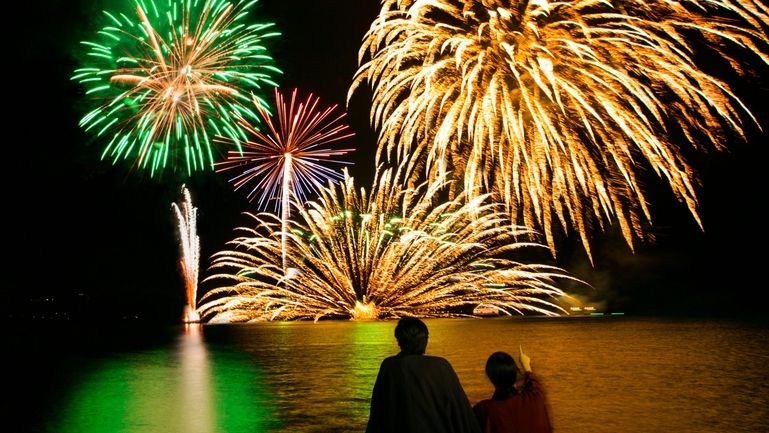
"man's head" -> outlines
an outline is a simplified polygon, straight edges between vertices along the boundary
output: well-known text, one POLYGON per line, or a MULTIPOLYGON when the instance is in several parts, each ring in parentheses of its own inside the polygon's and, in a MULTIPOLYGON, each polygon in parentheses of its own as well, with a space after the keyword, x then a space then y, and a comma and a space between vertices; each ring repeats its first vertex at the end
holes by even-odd
POLYGON ((491 355, 487 361, 485 369, 487 375, 497 389, 504 390, 511 388, 515 383, 517 379, 518 368, 512 356, 504 352, 496 352, 491 355))
POLYGON ((401 353, 408 354, 424 354, 425 352, 428 339, 428 329, 424 322, 416 318, 407 317, 400 319, 395 329, 395 336, 401 349, 401 353))

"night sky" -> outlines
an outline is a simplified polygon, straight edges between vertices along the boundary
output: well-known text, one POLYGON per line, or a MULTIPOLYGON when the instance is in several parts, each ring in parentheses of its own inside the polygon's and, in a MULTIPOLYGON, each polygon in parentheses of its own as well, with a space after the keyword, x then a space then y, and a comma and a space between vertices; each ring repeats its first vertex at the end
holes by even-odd
MULTIPOLYGON (((182 316, 183 286, 177 270, 178 244, 171 202, 179 200, 179 186, 186 181, 198 209, 203 262, 202 278, 210 256, 235 236, 232 228, 249 223, 240 212, 256 210, 242 192, 233 192, 222 175, 208 173, 186 180, 167 172, 157 179, 99 160, 103 145, 76 126, 83 113, 81 89, 68 79, 78 66, 73 53, 102 26, 94 17, 116 0, 48 0, 40 2, 16 2, 6 19, 25 23, 21 30, 6 35, 5 97, 3 195, 5 240, 2 318, 15 320, 67 311, 72 318, 175 320, 182 316)), ((749 143, 733 142, 727 154, 708 147, 706 152, 685 151, 702 184, 697 188, 704 233, 667 185, 650 173, 642 177, 650 202, 656 243, 637 246, 633 254, 614 226, 593 240, 595 265, 591 266, 574 233, 560 235, 556 264, 593 285, 594 289, 572 288, 586 300, 607 310, 638 314, 725 315, 759 313, 765 308, 756 298, 765 290, 766 229, 764 164, 767 159, 766 137, 756 126, 747 124, 749 143)), ((316 93, 324 104, 345 106, 347 90, 357 67, 357 53, 362 37, 380 8, 377 0, 259 0, 252 21, 275 22, 283 37, 273 39, 269 51, 285 74, 278 81, 286 92, 297 86, 303 94, 316 93)), ((347 109, 355 137, 342 145, 357 148, 351 172, 362 186, 371 182, 376 134, 369 125, 369 94, 365 89, 354 96, 347 109)), ((769 111, 765 107, 769 82, 765 65, 757 70, 754 78, 741 78, 720 68, 717 59, 704 58, 704 68, 727 80, 764 127, 769 127, 769 111)))

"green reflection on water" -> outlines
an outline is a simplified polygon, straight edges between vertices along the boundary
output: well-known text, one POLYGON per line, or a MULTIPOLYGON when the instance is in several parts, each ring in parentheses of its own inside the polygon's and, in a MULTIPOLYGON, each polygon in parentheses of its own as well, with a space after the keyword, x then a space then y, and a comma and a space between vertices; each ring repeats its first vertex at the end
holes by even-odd
POLYGON ((364 430, 369 416, 371 394, 382 360, 397 353, 398 349, 394 335, 395 322, 357 322, 350 324, 352 331, 348 335, 348 347, 352 348, 343 359, 345 375, 344 374, 342 388, 346 391, 348 404, 340 408, 347 413, 351 424, 359 428, 359 432, 364 430))
POLYGON ((74 385, 69 397, 53 419, 44 427, 47 432, 179 432, 192 433, 244 431, 262 431, 279 429, 280 425, 273 417, 271 408, 272 396, 267 393, 262 373, 251 365, 242 354, 207 349, 202 339, 200 326, 189 326, 174 348, 117 354, 113 358, 100 361, 96 370, 86 372, 74 385))
POLYGON ((274 405, 275 397, 266 386, 265 375, 260 371, 251 365, 243 354, 236 353, 213 351, 212 356, 212 371, 214 379, 214 385, 211 390, 212 399, 215 403, 215 409, 218 431, 233 432, 280 431, 281 424, 275 415, 274 405))

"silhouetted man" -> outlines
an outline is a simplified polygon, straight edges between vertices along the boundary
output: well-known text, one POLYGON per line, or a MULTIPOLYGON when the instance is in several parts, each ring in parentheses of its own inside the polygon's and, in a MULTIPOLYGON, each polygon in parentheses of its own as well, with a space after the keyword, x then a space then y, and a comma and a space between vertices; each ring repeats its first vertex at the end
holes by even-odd
POLYGON ((387 358, 382 362, 372 395, 370 415, 366 433, 393 432, 429 432, 480 433, 480 428, 464 391, 452 367, 448 361, 440 357, 424 356, 428 338, 428 331, 424 322, 415 318, 401 318, 395 330, 395 336, 401 349, 398 355, 387 358))

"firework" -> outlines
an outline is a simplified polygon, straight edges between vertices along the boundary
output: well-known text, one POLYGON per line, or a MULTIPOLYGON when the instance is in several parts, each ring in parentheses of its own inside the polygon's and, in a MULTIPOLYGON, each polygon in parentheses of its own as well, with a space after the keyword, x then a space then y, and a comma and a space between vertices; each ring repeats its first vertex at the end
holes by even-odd
POLYGON ((355 320, 408 316, 453 316, 479 305, 507 314, 527 310, 553 315, 562 310, 547 298, 565 294, 553 284, 556 278, 569 278, 560 269, 544 265, 525 265, 510 259, 520 249, 538 246, 531 243, 518 242, 516 237, 528 234, 525 229, 510 225, 509 217, 488 201, 488 195, 480 195, 469 201, 457 200, 435 205, 442 184, 403 189, 399 172, 389 169, 378 174, 370 194, 356 190, 352 178, 346 177, 343 183, 323 189, 319 199, 299 209, 300 217, 292 222, 286 272, 281 262, 281 221, 276 215, 266 213, 255 215, 256 228, 244 229, 248 234, 231 242, 237 248, 215 254, 212 268, 228 270, 209 278, 227 281, 226 285, 208 292, 201 300, 201 316, 215 322, 281 320, 328 317, 348 317, 355 320))
POLYGON ((630 248, 634 236, 644 237, 643 225, 652 222, 647 203, 637 175, 645 165, 665 180, 698 222, 694 173, 666 129, 672 126, 696 148, 709 141, 720 150, 730 136, 744 136, 739 112, 755 121, 726 83, 702 71, 695 63, 693 51, 706 49, 739 73, 744 72, 739 59, 754 52, 764 63, 769 63, 766 55, 768 11, 762 3, 750 0, 661 1, 645 0, 598 1, 496 0, 473 1, 435 0, 428 1, 384 0, 379 18, 373 23, 361 49, 361 60, 368 54, 371 59, 362 65, 349 93, 366 81, 374 87, 372 121, 380 130, 380 151, 390 157, 425 165, 429 174, 453 169, 463 180, 466 191, 490 192, 507 206, 507 211, 526 226, 541 228, 554 255, 553 220, 578 232, 589 255, 589 227, 617 221, 630 248))
MULTIPOLYGON (((251 200, 258 196, 259 209, 267 209, 269 200, 273 200, 276 212, 280 206, 284 232, 288 232, 287 225, 290 214, 291 195, 302 202, 306 201, 308 193, 317 191, 317 185, 321 185, 330 180, 341 180, 342 173, 320 163, 350 164, 351 163, 331 158, 344 155, 354 149, 332 149, 319 147, 355 135, 345 132, 349 126, 339 123, 345 116, 345 112, 332 119, 331 114, 335 109, 336 105, 321 111, 318 107, 319 99, 310 94, 305 102, 297 102, 297 89, 292 92, 290 103, 285 102, 282 95, 275 89, 277 112, 277 125, 258 100, 253 100, 256 108, 270 132, 262 133, 241 117, 239 126, 253 135, 257 141, 238 142, 236 146, 247 149, 241 152, 229 151, 227 161, 219 164, 222 168, 216 171, 236 169, 243 172, 231 179, 236 190, 246 185, 254 184, 248 196, 251 200)), ((216 140, 233 145, 231 137, 223 137, 216 140)))
POLYGON ((199 320, 196 310, 200 251, 200 244, 196 229, 197 225, 197 208, 193 207, 190 192, 183 184, 182 191, 184 198, 181 208, 175 203, 172 203, 172 208, 177 216, 180 235, 180 242, 182 250, 182 256, 180 262, 185 284, 188 307, 186 321, 195 321, 199 320))
POLYGON ((248 24, 244 22, 256 1, 192 0, 140 0, 134 4, 134 12, 104 12, 108 25, 98 32, 97 40, 82 42, 88 48, 83 67, 76 70, 72 78, 84 86, 86 95, 99 106, 87 113, 80 122, 81 127, 108 142, 101 157, 112 159, 115 163, 122 159, 132 160, 135 170, 150 169, 151 175, 168 165, 186 167, 187 173, 211 167, 217 158, 209 140, 216 134, 245 140, 245 133, 233 122, 233 113, 256 120, 256 115, 249 107, 250 93, 262 94, 261 88, 277 86, 270 77, 278 72, 263 45, 265 39, 279 34, 269 31, 273 24, 248 24))
POLYGON ((277 111, 277 124, 259 101, 253 101, 256 109, 260 114, 270 132, 262 132, 248 123, 247 119, 239 118, 239 126, 255 137, 256 141, 238 141, 228 137, 221 137, 214 140, 230 145, 234 143, 244 151, 229 151, 227 161, 217 164, 219 171, 236 169, 244 171, 231 179, 236 190, 246 185, 254 184, 247 196, 252 200, 258 196, 258 209, 267 210, 269 200, 274 200, 274 211, 280 210, 280 204, 286 202, 290 190, 299 200, 306 201, 308 193, 317 191, 317 184, 324 185, 329 179, 342 180, 342 173, 325 166, 320 163, 351 164, 343 161, 330 158, 343 155, 355 149, 332 149, 319 147, 354 135, 354 133, 344 133, 349 126, 338 123, 346 116, 345 112, 331 120, 331 115, 337 106, 329 107, 322 111, 318 109, 319 99, 310 94, 305 102, 297 101, 297 90, 293 91, 290 102, 286 103, 281 93, 275 88, 277 111))

